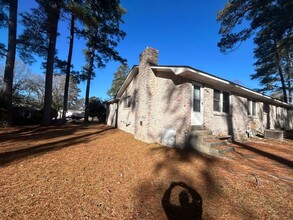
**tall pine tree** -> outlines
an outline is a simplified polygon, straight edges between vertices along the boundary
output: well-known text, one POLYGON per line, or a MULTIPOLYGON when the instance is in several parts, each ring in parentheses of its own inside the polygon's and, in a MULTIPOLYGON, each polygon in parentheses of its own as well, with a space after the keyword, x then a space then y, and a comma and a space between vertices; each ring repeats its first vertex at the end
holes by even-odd
POLYGON ((127 77, 130 70, 128 66, 129 65, 120 65, 117 70, 114 74, 114 79, 112 80, 112 84, 111 88, 107 91, 107 94, 112 98, 114 98, 116 95, 119 89, 120 88, 127 77))
POLYGON ((55 59, 58 24, 59 19, 63 2, 60 0, 52 0, 48 1, 42 0, 36 0, 38 4, 38 8, 31 9, 31 13, 26 12, 22 14, 22 23, 25 27, 23 34, 19 38, 19 42, 21 57, 22 57, 33 62, 34 58, 31 54, 33 52, 36 54, 45 58, 45 72, 46 76, 45 85, 45 93, 43 111, 42 120, 41 124, 45 126, 50 125, 51 121, 52 92, 53 73, 54 67, 54 59, 55 59))
MULTIPOLYGON (((114 60, 123 63, 127 62, 119 54, 115 49, 118 45, 119 41, 125 37, 125 33, 120 28, 120 24, 123 23, 122 17, 125 11, 120 5, 120 0, 103 0, 96 2, 92 2, 84 7, 90 7, 94 13, 87 14, 86 12, 83 16, 87 19, 83 19, 85 28, 79 31, 79 35, 83 36, 87 41, 87 49, 85 50, 86 64, 83 69, 82 79, 86 81, 85 111, 85 121, 88 121, 89 105, 89 100, 90 84, 91 80, 95 77, 95 68, 103 68, 109 60, 114 60)), ((80 11, 82 12, 89 11, 85 9, 80 11)))
MULTIPOLYGON (((17 18, 18 4, 18 0, 1 0, 0 5, 2 6, 1 10, 0 15, 4 20, 0 22, 0 23, 4 21, 5 23, 6 16, 4 11, 3 10, 4 6, 8 6, 9 8, 8 25, 8 47, 6 57, 6 61, 4 75, 4 79, 2 91, 3 106, 5 110, 5 112, 4 119, 10 124, 12 124, 12 95, 13 75, 14 67, 16 50, 16 46, 17 24, 17 18)), ((3 51, 3 44, 2 46, 0 45, 2 49, 2 53, 3 51)))
POLYGON ((218 13, 217 20, 221 22, 221 27, 219 31, 222 37, 218 45, 220 48, 221 52, 225 53, 234 50, 241 42, 246 40, 251 37, 254 37, 254 41, 256 45, 254 52, 256 59, 255 68, 256 66, 256 73, 252 75, 252 79, 258 79, 263 86, 262 91, 275 91, 276 87, 281 88, 283 101, 288 102, 288 94, 290 89, 285 85, 291 77, 293 73, 286 66, 292 64, 292 57, 288 58, 287 54, 292 49, 293 35, 292 33, 293 29, 293 2, 285 0, 244 0, 230 0, 225 6, 223 10, 218 13), (246 26, 242 23, 249 23, 246 26))
POLYGON ((66 78, 64 88, 64 97, 63 106, 62 119, 65 120, 66 120, 66 114, 68 107, 68 95, 70 78, 71 66, 72 57, 73 51, 74 38, 75 32, 74 34, 75 24, 75 17, 72 13, 71 15, 70 28, 70 38, 68 56, 66 68, 66 78))
MULTIPOLYGON (((34 57, 32 56, 32 52, 45 58, 46 64, 46 78, 45 95, 42 125, 50 125, 50 114, 52 102, 52 80, 54 64, 54 59, 56 51, 56 42, 58 22, 61 12, 63 11, 72 13, 73 16, 80 21, 83 26, 88 28, 83 28, 77 33, 88 40, 90 39, 94 41, 90 43, 95 46, 88 47, 93 51, 94 60, 99 64, 96 66, 103 66, 100 64, 111 59, 118 60, 123 60, 114 48, 118 45, 118 41, 124 37, 125 33, 121 31, 119 25, 122 21, 122 16, 125 11, 119 6, 119 0, 101 0, 97 1, 85 0, 78 0, 74 1, 70 0, 53 0, 47 1, 41 0, 37 0, 39 7, 36 9, 32 9, 31 13, 24 13, 23 16, 22 22, 25 27, 24 33, 20 36, 20 45, 21 57, 26 59, 28 61, 34 61, 34 57)), ((68 64, 69 62, 70 57, 68 57, 68 64)))

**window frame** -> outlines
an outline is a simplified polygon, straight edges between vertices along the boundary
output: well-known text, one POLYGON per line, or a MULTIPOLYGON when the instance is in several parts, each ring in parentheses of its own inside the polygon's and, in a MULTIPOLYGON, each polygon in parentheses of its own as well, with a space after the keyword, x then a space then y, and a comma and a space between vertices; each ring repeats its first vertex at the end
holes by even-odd
POLYGON ((216 112, 222 112, 221 109, 222 111, 221 100, 221 90, 214 89, 213 92, 213 111, 216 112), (219 94, 219 98, 216 97, 215 99, 215 94, 217 93, 219 94), (217 103, 217 106, 214 104, 217 103))
POLYGON ((131 97, 132 96, 128 95, 124 97, 123 100, 123 108, 125 109, 129 109, 131 106, 131 97))
POLYGON ((231 97, 231 92, 226 91, 217 89, 213 89, 213 112, 215 113, 226 114, 230 114, 231 112, 231 100, 230 95, 231 97), (215 110, 215 102, 219 102, 218 103, 219 110, 215 110), (219 99, 215 99, 215 92, 218 92, 219 94, 219 99), (225 96, 223 95, 227 94, 228 95, 228 99, 226 101, 224 98, 225 96), (224 111, 226 108, 225 106, 227 106, 227 109, 229 111, 224 111), (228 105, 224 103, 227 103, 228 100, 228 105))
POLYGON ((252 99, 247 98, 247 107, 248 113, 247 111, 248 116, 252 117, 256 117, 257 115, 257 101, 252 99))
POLYGON ((193 97, 192 104, 192 111, 195 112, 202 112, 202 105, 201 107, 202 97, 201 86, 197 85, 198 84, 193 84, 193 95, 192 99, 193 97), (198 88, 199 94, 198 93, 199 97, 200 98, 196 98, 195 95, 195 87, 198 88), (200 109, 196 109, 196 105, 198 108, 200 109), (197 103, 198 105, 195 104, 197 103))

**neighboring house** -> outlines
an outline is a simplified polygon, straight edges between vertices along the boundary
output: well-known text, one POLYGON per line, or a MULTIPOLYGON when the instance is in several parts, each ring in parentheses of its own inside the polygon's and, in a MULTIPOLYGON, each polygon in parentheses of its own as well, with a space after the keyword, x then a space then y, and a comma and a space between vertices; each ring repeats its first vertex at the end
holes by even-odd
POLYGON ((115 100, 109 101, 107 124, 133 134, 135 138, 150 143, 155 142, 170 146, 181 147, 186 146, 189 141, 191 131, 195 129, 209 130, 214 135, 231 135, 234 140, 243 140, 247 135, 248 130, 255 132, 263 133, 265 129, 293 129, 292 105, 282 102, 239 85, 199 70, 186 66, 158 65, 158 51, 152 48, 147 48, 140 56, 140 63, 132 68, 130 73, 118 92, 115 100))
POLYGON ((29 106, 14 106, 13 109, 13 123, 17 125, 25 125, 36 124, 40 123, 41 119, 42 112, 41 109, 35 107, 29 106))
MULTIPOLYGON (((84 118, 84 111, 80 110, 67 110, 66 115, 67 118, 74 118, 72 119, 84 118)), ((62 118, 62 114, 63 110, 61 109, 58 113, 58 117, 56 118, 60 119, 62 118)))

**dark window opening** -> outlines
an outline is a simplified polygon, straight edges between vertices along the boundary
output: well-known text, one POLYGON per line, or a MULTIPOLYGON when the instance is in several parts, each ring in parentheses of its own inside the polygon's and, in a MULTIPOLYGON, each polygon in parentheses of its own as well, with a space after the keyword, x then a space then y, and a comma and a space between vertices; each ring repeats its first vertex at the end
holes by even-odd
POLYGON ((225 92, 223 92, 223 112, 228 113, 229 113, 230 104, 229 97, 229 93, 225 92))
POLYGON ((131 104, 131 96, 128 96, 124 98, 123 101, 124 102, 123 107, 126 108, 130 108, 131 104))

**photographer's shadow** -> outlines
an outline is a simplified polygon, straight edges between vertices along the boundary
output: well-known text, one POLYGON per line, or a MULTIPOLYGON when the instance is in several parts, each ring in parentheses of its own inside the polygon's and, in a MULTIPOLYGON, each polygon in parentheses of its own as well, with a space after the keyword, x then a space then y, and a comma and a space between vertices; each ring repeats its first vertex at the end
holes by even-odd
POLYGON ((202 199, 199 193, 197 193, 194 189, 190 187, 186 184, 182 182, 172 182, 168 189, 166 191, 162 199, 162 205, 167 216, 169 220, 178 220, 182 219, 187 220, 201 220, 202 218, 202 199), (172 190, 177 186, 183 188, 182 190, 179 194, 179 201, 180 205, 171 204, 170 201, 172 190), (189 197, 191 196, 191 202, 189 198, 189 197))

